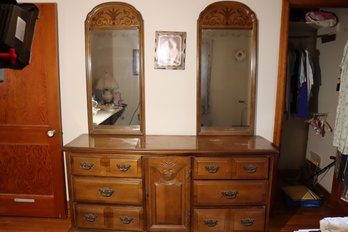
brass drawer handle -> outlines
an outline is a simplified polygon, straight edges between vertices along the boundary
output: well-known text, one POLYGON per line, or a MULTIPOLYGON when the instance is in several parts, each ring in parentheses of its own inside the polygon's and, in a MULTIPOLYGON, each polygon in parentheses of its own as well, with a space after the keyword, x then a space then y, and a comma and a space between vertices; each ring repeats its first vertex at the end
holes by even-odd
POLYGON ((251 165, 246 165, 248 166, 244 166, 244 170, 249 173, 255 173, 257 170, 257 166, 251 165))
POLYGON ((256 219, 248 218, 244 218, 246 219, 241 219, 241 224, 245 226, 252 226, 254 224, 255 220, 256 219))
POLYGON ((97 216, 93 214, 85 214, 84 217, 85 220, 89 222, 95 222, 97 218, 97 216))
POLYGON ((133 220, 133 218, 128 216, 120 216, 120 220, 121 220, 123 224, 130 224, 133 220))
POLYGON ((99 190, 100 194, 104 197, 111 197, 114 193, 116 191, 107 187, 103 187, 105 188, 100 188, 99 190))
POLYGON ((131 166, 132 165, 126 164, 117 164, 117 167, 120 171, 125 172, 129 170, 131 166))
POLYGON ((218 224, 218 220, 214 219, 206 219, 204 220, 204 224, 205 224, 209 227, 214 227, 218 224))
POLYGON ((224 191, 220 193, 222 194, 222 196, 228 199, 235 199, 239 193, 238 191, 224 191))
POLYGON ((81 162, 80 164, 80 168, 87 170, 89 170, 93 168, 94 167, 94 163, 85 162, 81 162))
POLYGON ((220 167, 218 166, 217 166, 213 165, 215 166, 205 166, 206 171, 210 173, 214 173, 218 172, 218 171, 220 167))

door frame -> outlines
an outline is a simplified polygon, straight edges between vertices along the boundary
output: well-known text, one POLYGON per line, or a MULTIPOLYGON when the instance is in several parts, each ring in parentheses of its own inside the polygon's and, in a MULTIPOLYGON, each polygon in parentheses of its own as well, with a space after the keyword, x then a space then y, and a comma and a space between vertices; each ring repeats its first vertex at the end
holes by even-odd
MULTIPOLYGON (((280 148, 281 144, 282 124, 284 115, 283 112, 285 102, 286 76, 287 60, 287 56, 289 17, 291 7, 302 8, 344 8, 348 8, 348 0, 282 0, 282 13, 281 20, 280 39, 279 50, 278 73, 276 99, 275 120, 274 125, 273 143, 280 148)), ((332 193, 330 197, 331 202, 337 202, 342 203, 339 198, 340 198, 339 191, 342 187, 334 177, 333 180, 332 193)))

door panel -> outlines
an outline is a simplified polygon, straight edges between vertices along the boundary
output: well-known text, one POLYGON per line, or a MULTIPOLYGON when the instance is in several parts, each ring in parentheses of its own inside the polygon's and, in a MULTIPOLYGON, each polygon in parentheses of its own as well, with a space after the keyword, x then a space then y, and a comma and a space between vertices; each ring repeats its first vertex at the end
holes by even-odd
POLYGON ((159 231, 163 232, 167 231, 176 232, 180 232, 189 231, 190 205, 190 178, 191 162, 189 157, 152 157, 145 159, 145 176, 147 204, 148 231, 159 231))
POLYGON ((59 217, 66 217, 66 208, 63 159, 61 150, 62 142, 59 91, 58 60, 57 13, 57 5, 52 3, 37 4, 40 11, 39 18, 36 25, 31 54, 31 63, 22 70, 14 70, 6 69, 4 73, 4 82, 0 83, 0 139, 0 215, 59 217), (48 130, 56 130, 52 138, 47 135, 48 130))

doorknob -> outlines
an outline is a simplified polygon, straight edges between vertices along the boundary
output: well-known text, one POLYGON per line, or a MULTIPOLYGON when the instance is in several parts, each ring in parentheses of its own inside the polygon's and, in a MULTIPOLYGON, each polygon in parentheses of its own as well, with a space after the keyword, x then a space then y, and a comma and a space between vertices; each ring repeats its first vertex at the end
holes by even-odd
POLYGON ((48 137, 52 137, 56 134, 56 130, 53 129, 48 131, 47 132, 48 137))

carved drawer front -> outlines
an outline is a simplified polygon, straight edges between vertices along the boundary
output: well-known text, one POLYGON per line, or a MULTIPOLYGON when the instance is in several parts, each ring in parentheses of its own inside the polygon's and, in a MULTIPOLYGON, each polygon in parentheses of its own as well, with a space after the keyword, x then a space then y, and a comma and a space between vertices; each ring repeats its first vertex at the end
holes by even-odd
POLYGON ((142 179, 130 179, 108 178, 79 177, 73 177, 73 186, 76 188, 73 190, 76 201, 97 202, 111 203, 128 204, 134 204, 138 205, 142 204, 143 199, 142 192, 142 179))
POLYGON ((259 180, 232 181, 214 181, 194 181, 194 204, 197 205, 261 205, 266 203, 266 197, 267 181, 259 180))
POLYGON ((194 219, 193 217, 194 223, 194 229, 193 227, 194 232, 222 232, 229 231, 229 210, 227 209, 194 209, 194 219))
POLYGON ((134 157, 130 158, 126 158, 110 159, 110 173, 112 176, 123 177, 141 177, 142 172, 141 167, 141 157, 134 157))
POLYGON ((109 229, 127 231, 143 231, 143 227, 144 222, 143 217, 143 207, 133 207, 113 206, 91 205, 76 205, 76 219, 77 227, 83 228, 87 228, 96 229, 94 228, 103 229, 109 229))
POLYGON ((233 169, 233 164, 232 159, 226 158, 207 158, 203 157, 201 158, 195 158, 194 161, 194 173, 193 175, 195 179, 230 179, 232 175, 233 169))
POLYGON ((214 158, 200 157, 194 159, 194 178, 197 179, 264 179, 268 178, 268 157, 234 158, 214 158))
POLYGON ((107 156, 100 156, 90 157, 74 155, 71 159, 72 174, 77 175, 85 175, 102 176, 125 177, 141 177, 141 156, 133 156, 117 155, 117 158, 111 158, 107 156))
POLYGON ((239 208, 237 209, 194 209, 194 232, 218 232, 241 231, 250 231, 254 232, 259 231, 264 231, 265 221, 265 208, 239 208))
POLYGON ((236 169, 235 170, 235 178, 238 179, 266 179, 268 178, 269 166, 269 162, 268 158, 264 157, 259 157, 261 158, 235 158, 234 160, 236 169))
POLYGON ((84 157, 72 156, 71 159, 71 170, 72 174, 79 175, 105 175, 105 169, 101 164, 101 158, 99 157, 84 157))
POLYGON ((231 227, 233 228, 232 231, 254 231, 252 232, 260 231, 264 231, 265 223, 265 209, 260 207, 261 208, 251 208, 235 209, 231 209, 232 220, 231 220, 233 223, 231 227))

